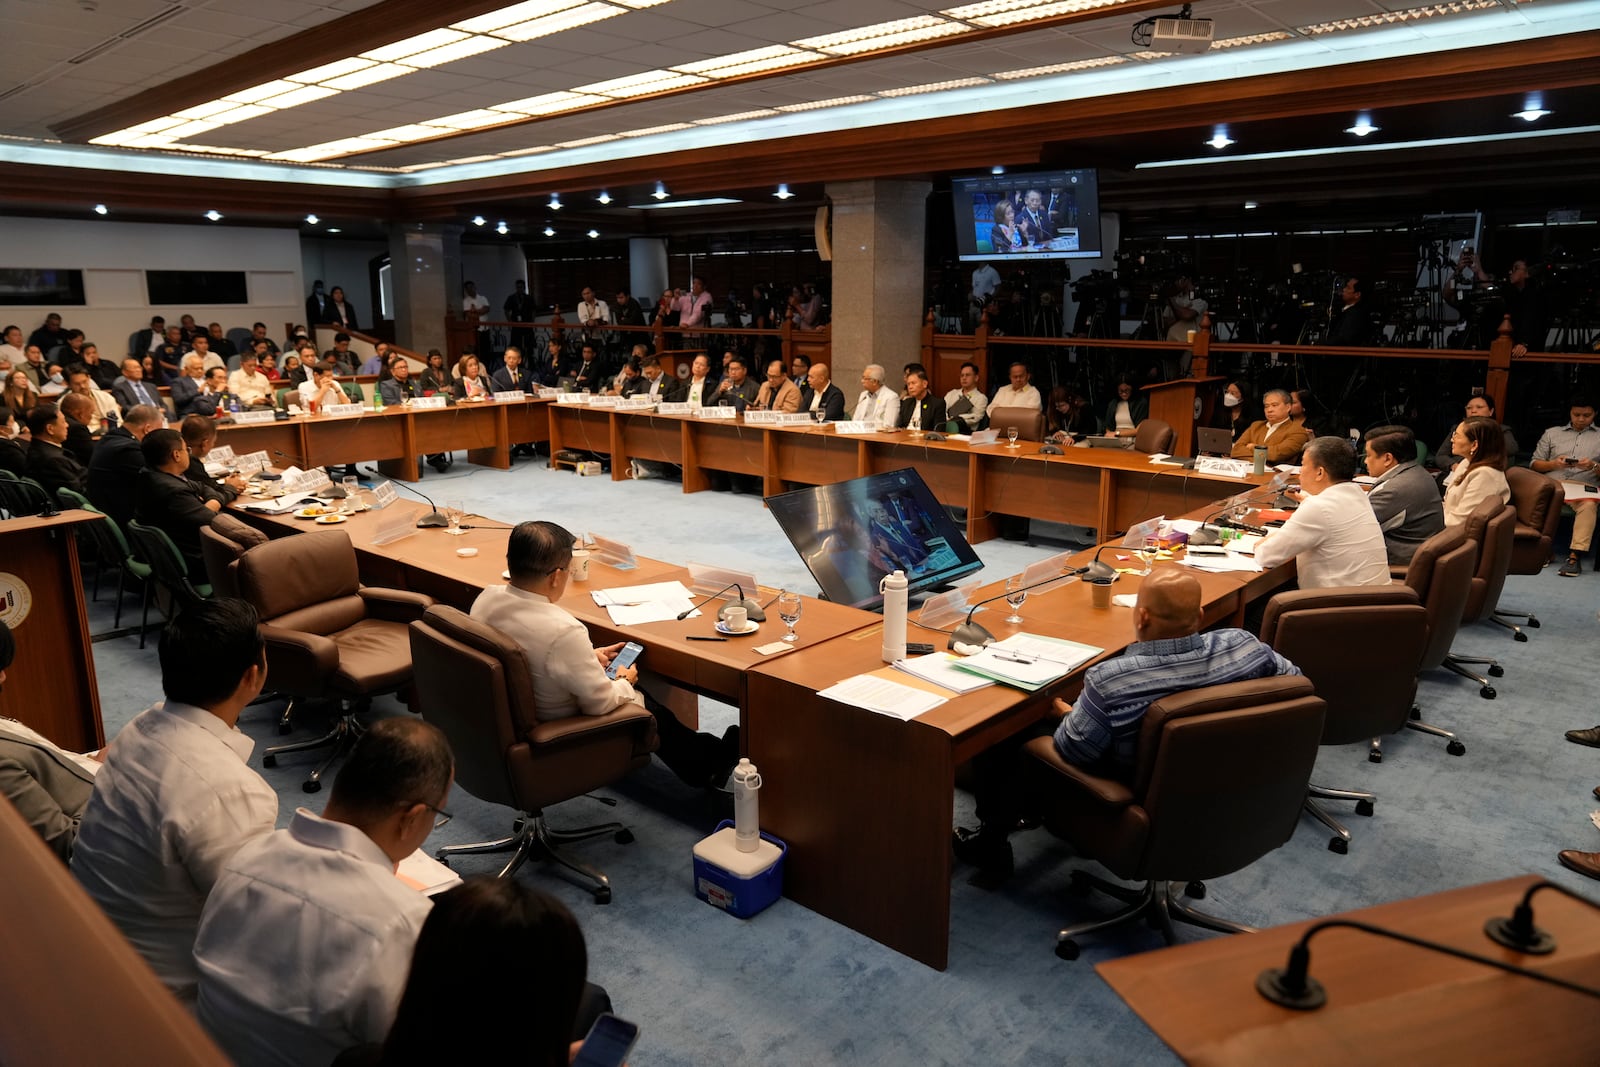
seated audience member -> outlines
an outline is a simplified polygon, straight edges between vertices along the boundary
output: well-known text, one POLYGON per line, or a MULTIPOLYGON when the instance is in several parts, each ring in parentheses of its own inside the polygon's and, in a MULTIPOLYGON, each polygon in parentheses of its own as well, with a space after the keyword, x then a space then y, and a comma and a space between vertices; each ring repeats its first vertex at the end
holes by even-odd
MULTIPOLYGON (((211 341, 208 334, 202 333, 193 338, 189 354, 195 355, 200 358, 203 372, 213 366, 226 366, 225 360, 218 354, 211 350, 211 341)), ((180 372, 183 364, 180 360, 180 372)))
POLYGON ((206 372, 200 393, 191 406, 191 414, 196 414, 206 417, 216 418, 228 413, 238 398, 229 393, 227 387, 229 372, 223 367, 214 367, 206 372))
POLYGON ((82 395, 69 393, 59 396, 58 407, 68 423, 67 437, 63 446, 67 452, 76 457, 86 468, 93 455, 95 440, 87 422, 94 417, 94 406, 92 401, 82 395))
POLYGON ((74 363, 67 371, 69 392, 87 397, 93 406, 94 413, 88 423, 91 433, 97 435, 104 433, 119 417, 120 406, 112 395, 98 387, 85 366, 74 363))
POLYGON ((265 344, 270 352, 276 353, 280 351, 279 346, 269 337, 266 325, 260 322, 255 322, 252 327, 252 334, 247 351, 254 350, 257 345, 265 344))
MULTIPOLYGON (((690 377, 682 383, 681 400, 695 407, 712 406, 715 402, 714 394, 717 384, 709 377, 710 369, 709 359, 702 353, 695 356, 691 363, 690 377)), ((795 402, 798 405, 798 389, 794 392, 795 402)))
POLYGON ((130 357, 122 362, 122 380, 113 386, 112 392, 124 412, 137 404, 160 406, 162 402, 157 387, 146 379, 144 363, 139 359, 130 357))
POLYGON ((1008 369, 1008 384, 998 389, 989 404, 989 408, 1023 409, 1031 411, 1043 411, 1043 401, 1036 387, 1030 384, 1031 376, 1026 364, 1020 361, 1012 363, 1008 369))
MULTIPOLYGON (((1569 424, 1546 429, 1536 447, 1529 467, 1559 481, 1587 486, 1597 485, 1597 467, 1600 463, 1600 429, 1594 426, 1595 404, 1587 398, 1575 398, 1569 403, 1569 424)), ((1565 503, 1575 511, 1568 556, 1558 572, 1562 576, 1576 576, 1582 572, 1581 555, 1590 549, 1597 513, 1596 496, 1581 496, 1568 492, 1565 503)))
POLYGON ((458 363, 455 370, 454 392, 457 400, 484 400, 492 395, 493 387, 476 354, 468 353, 458 363))
POLYGON ((409 362, 404 355, 396 355, 391 357, 388 369, 388 376, 378 384, 379 393, 386 405, 399 406, 420 395, 417 379, 412 377, 409 362))
POLYGON ((798 388, 803 388, 809 379, 810 359, 803 355, 797 354, 790 360, 790 378, 798 388))
POLYGON ((284 355, 279 377, 274 384, 283 387, 296 388, 306 380, 306 373, 299 355, 291 351, 284 355))
POLYGON ((608 388, 604 391, 606 395, 629 398, 642 392, 649 385, 642 376, 640 364, 630 358, 625 360, 608 388))
POLYGON ((1353 482, 1356 461, 1348 441, 1333 437, 1314 438, 1306 447, 1300 477, 1303 501, 1281 528, 1267 535, 1255 548, 1256 563, 1269 570, 1293 558, 1295 562, 1300 589, 1390 584, 1387 550, 1379 524, 1360 487, 1353 482))
POLYGON ((1328 433, 1326 418, 1313 414, 1318 409, 1314 393, 1310 389, 1300 388, 1290 391, 1290 419, 1305 428, 1309 438, 1328 433))
POLYGON ((333 364, 336 374, 340 377, 354 377, 357 370, 356 355, 350 351, 351 339, 350 335, 341 331, 335 335, 333 347, 322 353, 321 362, 328 362, 333 364))
POLYGON ((881 429, 894 428, 899 415, 900 397, 895 391, 884 386, 885 369, 879 364, 870 364, 863 371, 861 380, 862 388, 851 417, 853 421, 870 423, 881 429))
MULTIPOLYGON (((647 352, 645 346, 639 345, 634 348, 634 358, 640 361, 641 375, 647 383, 641 394, 659 402, 681 402, 683 393, 680 382, 675 378, 668 378, 663 371, 658 357, 642 353, 647 352)), ((752 384, 749 400, 754 401, 754 385, 752 384)), ((744 366, 741 361, 741 373, 744 366)))
POLYGON ((374 354, 362 363, 359 369, 360 375, 380 375, 387 366, 390 352, 390 347, 386 342, 380 341, 374 345, 374 354))
POLYGON ((1272 389, 1263 395, 1264 419, 1254 423, 1236 439, 1231 454, 1236 459, 1252 460, 1255 447, 1265 445, 1269 464, 1294 463, 1312 438, 1305 427, 1293 421, 1290 415, 1291 398, 1286 390, 1272 389))
POLYGON ((843 419, 845 399, 841 390, 831 382, 830 369, 826 363, 816 362, 809 365, 807 369, 805 383, 800 386, 800 410, 811 414, 813 418, 818 418, 820 412, 820 421, 834 422, 843 419))
POLYGON ((1391 425, 1371 429, 1365 436, 1365 454, 1367 473, 1377 479, 1367 496, 1384 538, 1390 565, 1408 565, 1418 546, 1445 527, 1443 506, 1436 483, 1416 459, 1417 447, 1414 433, 1405 426, 1391 425))
POLYGON ((164 342, 166 330, 165 321, 162 316, 157 315, 152 317, 148 328, 140 330, 135 334, 131 344, 129 355, 141 357, 148 353, 152 352, 164 342))
POLYGON ((230 515, 220 514, 222 502, 208 497, 202 487, 186 478, 191 456, 182 434, 173 429, 155 429, 146 434, 141 443, 145 466, 139 475, 135 496, 135 517, 141 524, 160 528, 167 534, 185 560, 191 580, 202 583, 207 579, 200 551, 199 528, 214 525, 219 533, 247 547, 265 542, 265 536, 230 515))
POLYGON ((199 977, 197 1017, 239 1067, 328 1064, 346 1047, 382 1040, 394 1018, 417 937, 432 905, 428 897, 395 877, 397 864, 422 846, 444 813, 454 776, 454 759, 442 731, 427 722, 404 716, 379 719, 358 740, 337 774, 323 816, 299 807, 287 827, 245 844, 226 862, 207 899, 193 950, 199 977))
POLYGON ((262 372, 269 380, 275 388, 281 380, 281 375, 277 366, 277 357, 268 352, 258 356, 258 362, 262 372))
POLYGON ((765 381, 758 390, 756 401, 752 406, 758 410, 769 410, 788 413, 799 411, 801 400, 800 391, 786 375, 783 361, 779 358, 768 361, 765 381))
MULTIPOLYGON (((17 720, 0 716, 0 792, 41 838, 65 862, 69 861, 84 810, 88 803, 103 754, 80 755, 59 748, 41 734, 17 720)), ((9 627, 0 621, 0 684, 15 657, 15 640, 9 627)))
POLYGON ((149 405, 136 405, 128 410, 121 426, 107 432, 96 446, 87 468, 86 495, 94 506, 123 526, 135 516, 135 498, 139 475, 145 464, 141 444, 145 436, 163 426, 164 417, 161 411, 149 405))
POLYGON ((180 365, 181 374, 171 382, 169 389, 175 412, 180 419, 192 414, 203 413, 214 413, 215 403, 210 403, 211 412, 201 412, 196 405, 200 400, 207 373, 202 357, 197 353, 192 352, 182 358, 180 365))
POLYGON ((33 384, 24 370, 16 369, 8 373, 4 389, 0 393, 0 400, 7 408, 24 416, 41 400, 39 390, 33 384))
POLYGON ((517 880, 477 876, 437 896, 417 938, 409 974, 393 1025, 382 1045, 354 1047, 334 1061, 336 1067, 395 1067, 432 1062, 483 1062, 499 1060, 537 1067, 568 1067, 572 1042, 582 1038, 600 1013, 611 1010, 605 990, 586 981, 587 955, 581 930, 571 912, 560 901, 517 880), (459 1028, 460 1018, 518 1019, 518 1027, 459 1028))
POLYGON ((27 476, 28 442, 20 436, 20 430, 15 416, 8 407, 0 405, 0 468, 8 471, 20 477, 27 476))
POLYGON ((1192 573, 1177 567, 1160 567, 1140 584, 1132 616, 1135 641, 1119 656, 1098 663, 1086 672, 1082 693, 1074 706, 1056 698, 1056 715, 980 754, 973 760, 979 829, 956 831, 954 846, 958 859, 992 872, 1009 875, 1013 857, 1007 837, 1024 814, 1017 764, 1023 743, 1051 731, 1060 757, 1072 764, 1097 768, 1121 778, 1132 775, 1142 720, 1151 703, 1171 694, 1209 686, 1284 675, 1300 675, 1300 670, 1244 629, 1226 628, 1201 632, 1202 585, 1192 573))
POLYGON ((68 420, 53 403, 38 403, 28 412, 27 423, 31 439, 27 460, 27 476, 40 484, 54 502, 57 489, 65 487, 79 493, 85 493, 87 469, 77 457, 64 448, 68 433, 68 420))
POLYGON ((726 364, 727 373, 712 395, 713 402, 720 406, 732 406, 742 412, 755 403, 759 393, 759 386, 748 374, 748 365, 744 358, 735 354, 726 364))
POLYGON ((246 487, 248 481, 237 474, 228 474, 220 479, 213 477, 206 469, 205 460, 215 446, 218 432, 216 421, 198 414, 184 418, 179 429, 190 452, 190 462, 185 477, 200 487, 207 499, 216 499, 225 507, 237 499, 246 487))
POLYGON ((0 334, 0 364, 4 365, 0 370, 7 372, 20 366, 26 358, 23 335, 21 328, 13 324, 4 327, 0 334))
POLYGON ((1148 398, 1137 390, 1130 380, 1122 379, 1116 385, 1114 398, 1109 402, 1103 424, 1107 436, 1134 436, 1138 426, 1148 415, 1148 398))
POLYGON ((40 389, 40 397, 47 399, 55 399, 67 390, 66 378, 63 364, 55 360, 49 360, 46 366, 46 377, 40 389))
POLYGON ((491 376, 493 390, 502 392, 517 391, 532 393, 536 387, 531 374, 522 364, 521 350, 514 346, 509 346, 504 353, 504 365, 491 376))
POLYGON ((1502 503, 1510 503, 1510 489, 1504 474, 1503 434, 1498 423, 1487 417, 1470 417, 1459 423, 1452 437, 1452 449, 1465 463, 1456 465, 1448 478, 1443 500, 1445 526, 1463 525, 1479 503, 1490 497, 1498 497, 1502 503))
MULTIPOLYGON (((238 354, 238 350, 232 341, 228 339, 220 323, 213 322, 208 325, 207 333, 209 356, 207 362, 216 361, 216 365, 226 366, 228 361, 238 354)), ((210 366, 205 367, 209 370, 210 366)))
POLYGON ((344 404, 349 402, 348 396, 335 377, 336 369, 330 361, 321 361, 313 367, 313 377, 301 384, 297 390, 300 406, 306 411, 315 413, 321 411, 329 404, 344 404))
POLYGON ((272 407, 272 384, 260 371, 258 354, 250 351, 241 358, 240 368, 228 376, 227 391, 247 407, 272 407))
POLYGON ((975 363, 965 362, 960 367, 958 388, 950 390, 944 397, 947 418, 961 422, 961 432, 970 434, 982 424, 987 410, 987 399, 978 387, 979 370, 975 363))
POLYGON ((149 376, 151 381, 157 384, 168 382, 178 374, 180 359, 189 349, 180 326, 174 325, 167 328, 163 342, 149 354, 155 359, 154 373, 149 376))
POLYGON ((473 603, 471 616, 501 632, 525 650, 539 719, 549 721, 578 715, 603 716, 626 704, 642 704, 654 715, 661 744, 656 754, 680 779, 692 786, 720 786, 738 759, 737 727, 732 727, 721 741, 689 729, 657 698, 638 689, 638 666, 624 667, 613 681, 604 672, 621 648, 621 643, 602 648, 591 647, 586 626, 558 604, 569 585, 573 534, 551 522, 522 522, 509 535, 507 562, 510 584, 486 587, 473 603))
POLYGON ((926 431, 943 431, 947 422, 943 398, 932 394, 926 371, 918 369, 911 372, 906 379, 907 394, 901 401, 896 423, 897 427, 926 431))
POLYGON ((41 351, 48 354, 53 348, 66 343, 67 331, 63 329, 61 316, 56 313, 48 313, 44 323, 29 336, 28 344, 39 347, 41 351))
POLYGON ((453 395, 453 382, 449 371, 446 367, 443 354, 437 349, 430 349, 427 355, 425 368, 419 376, 418 388, 422 396, 441 394, 453 395))
POLYGON ((89 373, 97 389, 108 392, 121 375, 121 371, 115 363, 100 356, 97 346, 91 343, 86 343, 80 353, 80 363, 89 373))
POLYGON ((564 375, 573 379, 575 392, 597 392, 603 388, 605 379, 604 369, 599 358, 594 344, 585 342, 581 347, 579 356, 566 368, 564 375))
POLYGON ((1057 386, 1052 389, 1046 411, 1046 429, 1048 440, 1057 443, 1097 433, 1098 425, 1086 399, 1075 386, 1057 386))
POLYGON ((71 861, 72 874, 169 988, 185 1001, 194 999, 198 977, 193 951, 203 906, 224 865, 243 844, 272 832, 279 807, 275 791, 247 764, 254 744, 235 727, 240 713, 261 691, 266 675, 265 651, 255 610, 242 600, 217 598, 188 607, 167 622, 161 636, 159 654, 165 700, 135 717, 117 736, 109 750, 81 824, 71 861))

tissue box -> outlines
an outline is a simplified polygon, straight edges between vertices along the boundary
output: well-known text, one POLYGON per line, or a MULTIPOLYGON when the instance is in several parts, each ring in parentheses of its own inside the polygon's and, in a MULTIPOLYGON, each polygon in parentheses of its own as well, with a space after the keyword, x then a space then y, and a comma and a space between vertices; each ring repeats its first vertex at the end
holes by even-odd
POLYGON ((580 476, 597 476, 603 474, 603 465, 597 461, 585 461, 577 464, 575 468, 577 472, 580 476))
POLYGON ((767 908, 781 896, 784 858, 787 850, 786 843, 763 832, 758 850, 748 853, 738 851, 733 821, 724 819, 713 834, 697 843, 693 850, 693 874, 695 895, 701 900, 741 918, 748 918, 767 908))

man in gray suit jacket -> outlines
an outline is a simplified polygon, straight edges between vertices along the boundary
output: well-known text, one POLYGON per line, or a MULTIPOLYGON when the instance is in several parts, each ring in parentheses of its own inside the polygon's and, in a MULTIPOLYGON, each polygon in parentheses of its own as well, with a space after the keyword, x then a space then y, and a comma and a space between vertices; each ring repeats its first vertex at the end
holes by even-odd
POLYGON ((1378 479, 1367 496, 1383 534, 1389 564, 1408 565, 1417 548, 1430 537, 1445 528, 1441 494, 1435 480, 1417 463, 1417 448, 1414 432, 1405 426, 1389 425, 1370 430, 1364 437, 1367 472, 1378 479))

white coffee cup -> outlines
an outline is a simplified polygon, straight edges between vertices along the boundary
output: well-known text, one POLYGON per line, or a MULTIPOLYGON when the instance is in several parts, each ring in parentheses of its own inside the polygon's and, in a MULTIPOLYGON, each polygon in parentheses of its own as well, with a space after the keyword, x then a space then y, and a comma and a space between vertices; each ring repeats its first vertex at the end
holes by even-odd
POLYGON ((742 606, 729 606, 722 613, 722 620, 725 627, 733 632, 742 632, 747 629, 749 624, 747 609, 742 606))
POLYGON ((572 554, 569 570, 571 577, 574 581, 582 582, 587 580, 589 576, 590 553, 584 549, 575 549, 572 554))

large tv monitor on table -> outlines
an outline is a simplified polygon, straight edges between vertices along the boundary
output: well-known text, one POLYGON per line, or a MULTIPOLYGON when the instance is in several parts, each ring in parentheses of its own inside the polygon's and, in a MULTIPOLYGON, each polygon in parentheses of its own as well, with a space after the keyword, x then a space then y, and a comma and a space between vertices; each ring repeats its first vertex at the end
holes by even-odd
POLYGON ((807 488, 765 498, 772 515, 810 570, 826 600, 868 610, 881 610, 879 582, 894 569, 905 571, 911 593, 941 586, 980 569, 983 565, 959 529, 935 498, 915 469, 911 468, 807 488))

